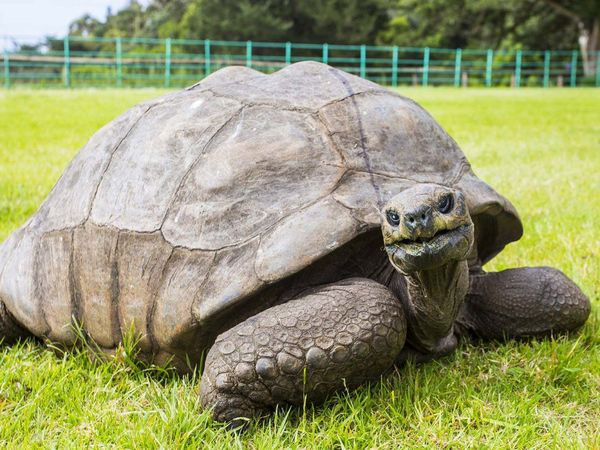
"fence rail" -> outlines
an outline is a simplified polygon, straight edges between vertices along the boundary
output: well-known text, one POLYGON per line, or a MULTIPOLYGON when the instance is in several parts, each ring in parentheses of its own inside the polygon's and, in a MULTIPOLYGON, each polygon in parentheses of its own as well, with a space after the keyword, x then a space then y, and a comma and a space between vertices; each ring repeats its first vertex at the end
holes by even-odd
POLYGON ((191 84, 224 66, 243 65, 268 73, 273 72, 291 63, 308 60, 318 60, 379 83, 394 86, 402 85, 441 86, 511 86, 516 88, 526 86, 550 87, 555 86, 600 86, 600 52, 596 55, 593 73, 585 75, 582 58, 578 51, 553 50, 539 51, 528 50, 454 49, 356 45, 309 44, 269 42, 140 38, 96 38, 67 36, 62 39, 50 39, 43 48, 21 46, 16 39, 4 38, 16 43, 16 50, 10 51, 5 47, 3 58, 2 85, 7 88, 19 84, 73 87, 179 87, 191 84))

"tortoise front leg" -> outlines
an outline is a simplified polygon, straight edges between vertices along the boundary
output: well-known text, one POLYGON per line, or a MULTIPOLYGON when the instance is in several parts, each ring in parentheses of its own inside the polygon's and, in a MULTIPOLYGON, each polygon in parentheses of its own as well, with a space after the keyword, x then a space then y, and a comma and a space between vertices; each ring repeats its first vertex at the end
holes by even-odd
POLYGON ((287 303, 270 308, 250 318, 219 336, 208 354, 201 382, 201 401, 204 407, 212 408, 215 420, 229 422, 234 426, 242 425, 244 419, 260 415, 279 404, 301 405, 304 401, 321 402, 332 392, 353 388, 364 382, 378 377, 391 367, 404 344, 406 333, 406 322, 400 302, 389 289, 371 280, 355 278, 313 289, 287 303))
POLYGON ((482 338, 495 339, 541 336, 574 330, 582 326, 590 314, 590 301, 574 283, 559 270, 547 267, 525 267, 493 273, 480 272, 471 276, 470 288, 457 320, 457 328, 482 338))

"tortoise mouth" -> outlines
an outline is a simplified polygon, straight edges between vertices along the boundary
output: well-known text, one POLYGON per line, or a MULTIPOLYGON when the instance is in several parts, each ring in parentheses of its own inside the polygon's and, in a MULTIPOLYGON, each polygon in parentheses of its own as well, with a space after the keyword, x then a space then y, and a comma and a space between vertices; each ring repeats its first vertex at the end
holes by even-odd
POLYGON ((420 237, 413 239, 404 239, 385 246, 388 256, 393 265, 399 270, 406 273, 418 270, 431 269, 441 266, 452 260, 458 260, 466 258, 473 241, 473 224, 462 224, 452 229, 446 229, 440 230, 430 237, 420 237))
POLYGON ((418 237, 414 239, 407 238, 399 241, 392 245, 402 245, 421 244, 425 244, 430 243, 435 240, 443 237, 457 231, 461 227, 456 227, 458 228, 440 230, 430 237, 418 237))

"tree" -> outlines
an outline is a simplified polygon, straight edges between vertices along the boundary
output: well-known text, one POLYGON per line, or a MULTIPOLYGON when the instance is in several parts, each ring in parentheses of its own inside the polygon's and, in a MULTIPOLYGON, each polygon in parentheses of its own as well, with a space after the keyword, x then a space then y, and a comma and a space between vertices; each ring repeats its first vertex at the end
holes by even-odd
POLYGON ((86 36, 99 36, 105 34, 105 24, 88 14, 86 14, 72 22, 69 26, 69 35, 88 37, 86 36))
POLYGON ((378 34, 378 43, 405 46, 424 46, 454 48, 480 48, 509 49, 519 47, 538 49, 565 49, 572 48, 572 40, 576 38, 576 32, 570 25, 568 19, 559 15, 540 0, 507 0, 500 2, 493 0, 396 0, 390 11, 390 19, 387 26, 378 34))
POLYGON ((597 61, 597 52, 600 48, 600 1, 596 0, 543 0, 546 4, 550 6, 559 14, 571 20, 576 26, 579 34, 578 39, 584 65, 584 74, 587 76, 592 76, 599 61, 597 61))
POLYGON ((284 40, 291 27, 292 23, 284 14, 287 1, 275 0, 256 1, 250 0, 193 0, 188 3, 184 13, 177 25, 178 37, 189 38, 207 38, 221 40, 284 40))
POLYGON ((289 10, 289 18, 292 22, 291 33, 291 38, 300 42, 320 43, 361 44, 374 44, 379 30, 385 26, 388 20, 387 8, 389 2, 381 0, 305 0, 296 2, 290 2, 292 6, 289 10))
POLYGON ((101 21, 85 15, 71 24, 70 31, 73 35, 114 37, 119 36, 231 40, 281 41, 342 44, 386 44, 412 47, 479 48, 508 49, 522 48, 539 49, 571 49, 579 42, 584 62, 585 75, 593 73, 596 54, 600 46, 600 0, 440 0, 151 0, 145 8, 136 0, 130 0, 127 6, 101 21))
POLYGON ((387 0, 165 0, 152 0, 145 9, 137 0, 131 0, 127 6, 116 13, 108 15, 104 22, 85 16, 73 22, 70 28, 74 34, 100 36, 127 36, 170 37, 197 39, 206 38, 224 40, 289 41, 314 43, 367 44, 374 43, 378 32, 387 22, 387 0))

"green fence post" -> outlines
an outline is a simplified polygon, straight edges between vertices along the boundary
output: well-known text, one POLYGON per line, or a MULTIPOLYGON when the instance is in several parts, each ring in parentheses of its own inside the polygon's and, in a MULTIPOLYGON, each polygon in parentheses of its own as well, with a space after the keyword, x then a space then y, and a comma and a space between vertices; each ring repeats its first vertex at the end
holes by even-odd
POLYGON ((322 61, 324 64, 328 64, 328 44, 326 43, 325 42, 322 46, 322 61))
POLYGON ((360 77, 362 78, 366 78, 366 45, 361 45, 360 48, 360 77))
POLYGON ((515 70, 515 87, 519 89, 521 82, 521 76, 522 56, 522 52, 520 49, 516 51, 515 70))
POLYGON ((394 46, 392 50, 392 86, 397 87, 398 83, 398 47, 394 46))
POLYGON ((286 65, 290 65, 291 64, 292 50, 292 46, 291 42, 286 42, 285 51, 285 63, 286 65))
POLYGON ((69 36, 67 35, 64 39, 63 43, 64 55, 64 83, 65 87, 70 88, 70 55, 69 36))
POLYGON ((6 89, 10 88, 10 60, 8 50, 5 49, 4 52, 4 86, 6 89))
POLYGON ((493 56, 493 52, 492 48, 487 50, 486 71, 486 85, 487 87, 491 87, 492 83, 492 72, 493 56))
POLYGON ((551 56, 550 51, 546 50, 544 53, 544 68, 543 83, 543 87, 547 88, 548 86, 549 88, 550 67, 550 58, 551 56))
POLYGON ((596 87, 600 87, 600 50, 596 55, 596 81, 595 83, 596 87))
POLYGON ((462 53, 462 49, 458 48, 455 52, 455 60, 454 81, 454 87, 460 87, 461 77, 461 67, 462 53))
POLYGON ((247 67, 251 67, 252 65, 252 41, 248 40, 246 43, 246 65, 247 67))
POLYGON ((171 74, 171 39, 167 38, 165 42, 165 79, 164 81, 165 87, 169 88, 170 86, 171 74))
POLYGON ((121 39, 122 38, 118 37, 115 39, 116 51, 116 64, 117 86, 121 88, 123 79, 122 74, 122 46, 121 39))
POLYGON ((205 69, 205 73, 204 75, 205 77, 209 75, 211 71, 211 44, 209 39, 205 39, 204 44, 204 55, 205 69))
POLYGON ((424 49, 423 56, 423 68, 422 83, 423 87, 428 85, 429 71, 430 55, 430 51, 429 47, 425 47, 424 49))
POLYGON ((571 65, 570 78, 570 86, 572 87, 576 87, 577 66, 578 60, 578 51, 576 50, 575 49, 572 53, 571 65))

